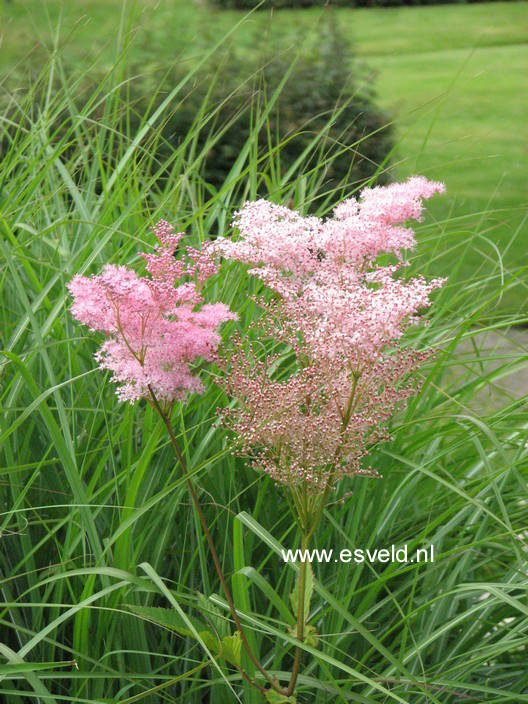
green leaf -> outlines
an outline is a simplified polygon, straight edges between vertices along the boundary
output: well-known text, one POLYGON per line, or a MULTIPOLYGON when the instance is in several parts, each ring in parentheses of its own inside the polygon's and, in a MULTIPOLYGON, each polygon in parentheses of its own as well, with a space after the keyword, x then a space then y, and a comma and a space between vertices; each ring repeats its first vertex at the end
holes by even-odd
MULTIPOLYGON (((191 616, 187 616, 196 631, 213 654, 224 659, 237 667, 241 667, 241 654, 242 642, 239 633, 226 636, 220 641, 217 635, 209 630, 203 622, 191 616)), ((129 604, 125 605, 127 609, 139 616, 178 633, 181 635, 195 637, 188 625, 175 610, 158 607, 144 607, 129 604)), ((203 604, 207 607, 208 615, 215 611, 219 612, 213 605, 208 603, 205 596, 203 604)), ((223 621, 225 626, 225 619, 218 619, 223 621)))
MULTIPOLYGON (((315 648, 317 647, 319 640, 318 633, 316 627, 312 625, 304 624, 304 635, 303 642, 312 647, 315 648)), ((287 630, 291 636, 295 638, 297 637, 297 630, 296 626, 293 626, 287 630)))
POLYGON ((31 672, 45 670, 52 670, 61 667, 70 667, 76 664, 75 660, 70 661, 50 662, 37 663, 27 662, 21 662, 5 664, 0 664, 0 677, 4 677, 12 675, 15 675, 26 672, 31 672))
POLYGON ((271 704, 297 704, 297 701, 294 695, 288 697, 273 690, 266 690, 265 695, 266 700, 271 704))
POLYGON ((252 581, 263 593, 267 598, 271 604, 275 606, 284 620, 291 625, 295 624, 295 619, 292 615, 287 604, 272 587, 267 580, 252 567, 247 566, 238 571, 238 573, 242 574, 252 581))
POLYGON ((220 656, 224 658, 228 662, 238 667, 241 667, 241 658, 242 640, 239 632, 237 632, 233 635, 230 635, 223 638, 221 644, 220 656))
POLYGON ((210 599, 201 593, 197 594, 198 602, 196 605, 197 610, 199 610, 204 618, 209 621, 220 638, 225 638, 231 634, 228 621, 217 606, 212 603, 210 599))
MULTIPOLYGON (((314 589, 314 577, 310 562, 307 562, 306 576, 305 579, 304 602, 304 622, 306 623, 310 608, 310 604, 314 589)), ((299 575, 297 575, 294 589, 290 596, 293 612, 297 619, 298 613, 299 591, 299 575)))
MULTIPOLYGON (((175 610, 158 607, 145 607, 127 604, 125 607, 132 612, 139 616, 178 633, 181 635, 196 637, 187 624, 175 610)), ((193 617, 187 616, 187 617, 206 646, 213 654, 219 655, 221 647, 218 637, 208 629, 206 625, 193 617)))

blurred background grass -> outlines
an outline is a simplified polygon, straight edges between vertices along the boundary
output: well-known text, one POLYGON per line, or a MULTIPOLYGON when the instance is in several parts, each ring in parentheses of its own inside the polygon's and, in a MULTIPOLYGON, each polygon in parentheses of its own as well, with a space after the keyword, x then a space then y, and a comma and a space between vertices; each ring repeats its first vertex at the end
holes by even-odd
MULTIPOLYGON (((330 13, 342 35, 351 40, 359 62, 364 61, 367 80, 375 83, 378 102, 396 123, 397 144, 390 171, 399 180, 415 172, 446 182, 449 196, 431 203, 431 214, 440 221, 454 213, 466 227, 481 234, 480 246, 471 248, 457 277, 462 284, 476 273, 483 274, 498 257, 491 242, 502 250, 504 267, 512 269, 526 261, 526 238, 522 233, 528 205, 528 50, 528 2, 501 2, 469 5, 331 10, 324 8, 254 12, 229 39, 238 51, 253 57, 274 47, 277 52, 295 49, 300 36, 316 42, 321 23, 330 13)), ((133 59, 147 75, 162 63, 191 65, 216 38, 230 29, 244 14, 236 11, 221 11, 203 2, 169 0, 122 3, 115 0, 87 0, 76 2, 17 0, 3 6, 1 25, 1 71, 3 91, 17 92, 42 67, 55 47, 74 72, 110 69, 116 58, 116 38, 122 32, 122 42, 133 41, 133 59)), ((514 310, 525 309, 528 298, 525 289, 519 286, 502 299, 501 306, 514 310)), ((452 274, 453 264, 448 253, 437 262, 443 274, 452 274)))

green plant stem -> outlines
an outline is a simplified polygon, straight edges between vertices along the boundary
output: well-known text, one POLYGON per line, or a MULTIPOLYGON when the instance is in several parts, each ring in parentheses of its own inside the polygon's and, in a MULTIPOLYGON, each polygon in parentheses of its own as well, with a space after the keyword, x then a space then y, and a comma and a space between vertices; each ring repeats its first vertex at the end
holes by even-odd
MULTIPOLYGON (((215 546, 204 514, 187 469, 186 463, 183 457, 172 427, 169 415, 165 413, 153 391, 149 386, 153 406, 161 417, 166 427, 175 453, 179 463, 190 494, 198 514, 224 593, 237 630, 240 635, 241 640, 250 660, 271 686, 279 693, 283 693, 282 689, 269 673, 263 668, 254 654, 244 633, 235 605, 225 578, 215 546)), ((254 681, 241 667, 241 674, 253 685, 262 692, 266 692, 264 688, 254 681)))
MULTIPOLYGON (((310 530, 312 530, 310 534, 315 531, 321 519, 324 508, 328 499, 328 496, 331 490, 336 467, 335 462, 329 474, 329 478, 322 497, 313 519, 310 530)), ((342 416, 342 432, 345 432, 350 422, 351 415, 355 405, 358 382, 362 373, 361 371, 353 374, 353 379, 351 391, 346 411, 342 416)), ((339 447, 336 451, 336 458, 339 450, 339 447)))
MULTIPOLYGON (((309 520, 308 499, 305 485, 303 485, 302 504, 304 510, 301 520, 302 527, 301 550, 303 554, 308 548, 310 538, 320 521, 327 500, 335 469, 335 463, 320 503, 310 522, 309 520)), ((301 560, 300 570, 298 578, 299 594, 297 614, 297 640, 302 643, 304 639, 305 616, 304 611, 304 596, 306 585, 307 560, 301 560)), ((348 426, 353 409, 358 383, 361 373, 354 373, 351 391, 346 409, 342 417, 343 433, 348 426)), ((302 651, 301 646, 296 646, 291 677, 286 692, 286 696, 293 694, 300 670, 302 651)), ((298 511, 300 510, 296 500, 295 505, 298 511)))
MULTIPOLYGON (((304 632, 305 618, 304 607, 306 584, 306 576, 308 560, 301 558, 300 570, 298 577, 298 594, 297 623, 296 636, 298 641, 302 643, 304 640, 304 632)), ((294 692, 299 674, 302 654, 302 649, 298 644, 295 649, 294 660, 292 671, 289 683, 285 693, 287 697, 291 696, 294 692)), ((303 530, 301 541, 301 549, 303 556, 308 548, 310 534, 303 530)))

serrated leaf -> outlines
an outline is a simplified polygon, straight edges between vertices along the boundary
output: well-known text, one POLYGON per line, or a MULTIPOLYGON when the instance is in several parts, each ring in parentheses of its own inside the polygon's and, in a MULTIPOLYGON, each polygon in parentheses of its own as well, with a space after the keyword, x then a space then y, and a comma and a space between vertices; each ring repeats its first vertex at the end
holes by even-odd
POLYGON ((271 704, 297 704, 297 701, 294 695, 287 697, 284 695, 273 690, 266 690, 264 694, 267 701, 271 704))
POLYGON ((231 633, 228 620, 223 615, 219 608, 212 603, 209 598, 203 594, 198 592, 197 596, 198 600, 196 607, 209 622, 210 622, 220 638, 221 639, 230 635, 231 633))
MULTIPOLYGON (((139 616, 178 633, 185 636, 196 637, 188 625, 183 619, 174 609, 170 609, 158 607, 144 607, 129 604, 124 606, 129 610, 139 616)), ((206 646, 213 654, 218 655, 220 651, 220 643, 218 637, 208 629, 204 623, 193 617, 186 616, 206 646)))
POLYGON ((230 635, 223 638, 221 644, 220 656, 224 658, 228 662, 238 667, 241 667, 241 656, 242 642, 239 631, 232 635, 230 635))
MULTIPOLYGON (((310 608, 310 604, 314 589, 314 577, 310 562, 307 562, 304 597, 304 622, 306 623, 310 608)), ((297 575, 295 586, 293 591, 290 595, 290 599, 293 611, 296 619, 298 616, 299 588, 299 575, 297 575)))

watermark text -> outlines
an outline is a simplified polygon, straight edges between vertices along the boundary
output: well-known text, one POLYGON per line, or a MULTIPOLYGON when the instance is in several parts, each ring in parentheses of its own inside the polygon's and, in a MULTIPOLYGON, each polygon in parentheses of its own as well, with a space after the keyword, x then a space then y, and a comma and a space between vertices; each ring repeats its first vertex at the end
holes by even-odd
POLYGON ((351 563, 349 562, 360 563, 367 562, 372 563, 379 562, 383 563, 394 562, 402 563, 429 562, 434 562, 434 548, 432 544, 426 548, 420 548, 413 551, 409 550, 407 544, 400 546, 392 545, 388 548, 368 548, 364 549, 358 548, 353 550, 345 549, 338 552, 332 549, 294 550, 281 550, 284 562, 296 562, 303 561, 325 563, 334 562, 351 563))

